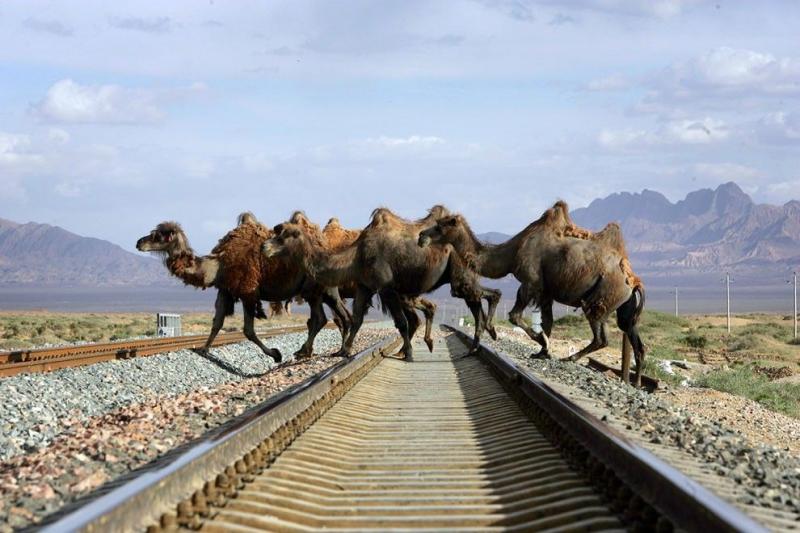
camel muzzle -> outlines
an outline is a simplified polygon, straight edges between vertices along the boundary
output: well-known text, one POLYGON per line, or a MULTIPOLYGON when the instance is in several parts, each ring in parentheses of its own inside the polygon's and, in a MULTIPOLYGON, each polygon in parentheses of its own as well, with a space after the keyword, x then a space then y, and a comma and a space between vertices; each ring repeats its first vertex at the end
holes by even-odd
POLYGON ((148 235, 137 240, 136 245, 136 249, 140 251, 147 251, 144 247, 145 245, 148 241, 148 235))
POLYGON ((432 239, 428 236, 421 233, 418 239, 418 246, 422 247, 426 247, 430 244, 431 240, 432 239))

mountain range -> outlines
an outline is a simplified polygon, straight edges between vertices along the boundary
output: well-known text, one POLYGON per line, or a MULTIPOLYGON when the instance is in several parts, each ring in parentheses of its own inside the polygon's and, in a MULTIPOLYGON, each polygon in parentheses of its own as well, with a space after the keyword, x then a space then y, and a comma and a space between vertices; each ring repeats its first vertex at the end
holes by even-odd
POLYGON ((31 222, 23 224, 0 219, 0 284, 19 285, 58 285, 115 286, 160 284, 171 283, 163 266, 155 259, 134 254, 123 249, 117 245, 101 239, 80 236, 56 226, 31 222))
POLYGON ((620 222, 633 263, 643 272, 651 275, 679 273, 685 274, 725 270, 752 273, 763 269, 779 271, 789 270, 800 264, 800 201, 791 200, 782 205, 756 204, 736 183, 728 182, 713 189, 703 189, 689 193, 683 200, 673 203, 657 191, 645 190, 640 193, 619 193, 595 200, 587 207, 574 210, 571 215, 578 225, 597 230, 610 221, 620 222))
MULTIPOLYGON (((639 193, 616 193, 572 211, 573 220, 581 226, 597 231, 613 220, 621 224, 634 268, 648 279, 682 276, 705 276, 725 270, 756 276, 767 273, 781 275, 800 265, 800 202, 792 200, 780 205, 757 204, 735 183, 729 182, 712 189, 702 189, 690 193, 682 200, 673 203, 660 193, 646 189, 639 193)), ((129 252, 108 241, 80 236, 56 226, 31 222, 22 224, 0 219, 0 285, 57 285, 132 286, 176 284, 158 260, 129 252)), ((502 242, 511 236, 502 233, 490 232, 478 236, 490 243, 502 242)))

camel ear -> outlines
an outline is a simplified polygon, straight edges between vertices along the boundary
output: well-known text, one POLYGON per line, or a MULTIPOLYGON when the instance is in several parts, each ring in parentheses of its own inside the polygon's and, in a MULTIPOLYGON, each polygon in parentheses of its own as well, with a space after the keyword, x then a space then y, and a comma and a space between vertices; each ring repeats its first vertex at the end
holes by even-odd
POLYGON ((445 220, 445 225, 451 227, 452 227, 456 226, 457 222, 457 217, 452 217, 445 220))

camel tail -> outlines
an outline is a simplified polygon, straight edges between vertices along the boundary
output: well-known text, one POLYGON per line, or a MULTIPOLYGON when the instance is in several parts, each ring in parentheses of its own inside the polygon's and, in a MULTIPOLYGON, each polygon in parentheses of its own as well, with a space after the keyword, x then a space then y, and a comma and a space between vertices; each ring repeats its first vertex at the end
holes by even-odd
POLYGON ((644 308, 645 304, 645 290, 643 284, 639 283, 633 288, 633 292, 632 297, 636 297, 638 293, 638 302, 635 309, 633 317, 634 323, 638 323, 644 308))
POLYGON ((379 300, 382 313, 385 315, 389 314, 389 310, 388 307, 383 300, 379 292, 378 294, 378 300, 379 300))

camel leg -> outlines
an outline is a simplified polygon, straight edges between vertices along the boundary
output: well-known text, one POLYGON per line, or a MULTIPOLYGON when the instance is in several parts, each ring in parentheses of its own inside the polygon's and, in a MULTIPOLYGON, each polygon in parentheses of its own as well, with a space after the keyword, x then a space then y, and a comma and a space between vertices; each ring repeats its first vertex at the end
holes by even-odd
POLYGON ((340 351, 337 355, 345 357, 350 357, 354 341, 362 325, 364 317, 368 308, 374 292, 367 288, 359 285, 353 302, 352 323, 350 332, 340 351))
POLYGON ((552 306, 554 301, 550 300, 545 300, 540 304, 541 320, 542 321, 541 326, 544 333, 550 338, 552 330, 554 324, 552 306))
MULTIPOLYGON (((641 378, 645 361, 645 346, 639 334, 636 322, 636 300, 633 296, 617 309, 617 324, 619 328, 625 335, 631 346, 636 362, 635 386, 641 387, 641 378)), ((623 358, 627 356, 630 359, 630 353, 623 350, 623 358)), ((630 367, 629 359, 626 366, 630 367)), ((626 362, 623 359, 623 368, 626 362)))
POLYGON ((339 329, 342 339, 342 347, 346 339, 352 326, 352 316, 340 296, 337 288, 329 288, 324 291, 322 296, 323 300, 328 306, 334 314, 334 321, 339 329))
POLYGON ((472 345, 467 355, 475 355, 480 349, 480 337, 482 332, 485 327, 485 318, 480 299, 476 300, 472 300, 466 301, 467 305, 472 313, 475 323, 475 327, 472 345))
POLYGON ((518 289, 514 306, 509 314, 509 321, 514 325, 521 328, 532 339, 541 345, 541 349, 538 353, 530 355, 531 357, 546 358, 550 358, 549 353, 549 337, 544 331, 536 333, 523 319, 522 314, 527 307, 531 300, 529 293, 525 285, 521 285, 518 289))
POLYGON ((406 318, 408 324, 409 336, 410 339, 413 339, 416 332, 419 328, 420 324, 420 321, 419 317, 416 313, 414 308, 408 300, 401 299, 401 308, 406 318))
POLYGON ((590 325, 593 335, 592 341, 584 348, 566 359, 570 361, 577 361, 584 356, 607 346, 607 341, 605 319, 590 319, 590 325))
POLYGON ((308 334, 307 339, 301 348, 293 354, 295 358, 303 358, 313 356, 313 347, 314 341, 317 335, 327 322, 327 318, 323 308, 321 295, 310 295, 305 299, 309 303, 310 315, 307 322, 308 334))
MULTIPOLYGON (((400 333, 403 339, 403 344, 399 351, 394 355, 398 357, 402 356, 406 361, 413 361, 413 350, 411 344, 410 328, 406 312, 399 296, 395 291, 381 291, 381 298, 384 304, 389 310, 393 318, 395 326, 400 333)), ((408 311, 413 315, 416 321, 416 326, 418 327, 419 321, 412 309, 408 311)))
POLYGON ((487 315, 485 323, 485 328, 493 340, 497 340, 497 334, 493 324, 493 320, 495 315, 495 312, 501 298, 501 293, 499 290, 481 287, 481 294, 484 299, 486 299, 488 307, 487 311, 487 315))
POLYGON ((424 298, 414 298, 415 307, 421 311, 425 317, 425 327, 424 340, 431 353, 433 350, 433 340, 431 334, 433 321, 436 309, 436 304, 424 298))
POLYGON ((244 318, 244 333, 247 339, 256 344, 266 355, 270 357, 276 362, 282 362, 282 356, 279 350, 275 349, 270 349, 265 346, 257 336, 255 332, 254 323, 255 318, 254 311, 251 306, 243 302, 244 318))
POLYGON ((217 297, 215 303, 215 313, 210 334, 204 346, 201 350, 202 354, 207 354, 214 340, 224 324, 225 317, 232 306, 231 296, 225 291, 218 291, 217 297))

